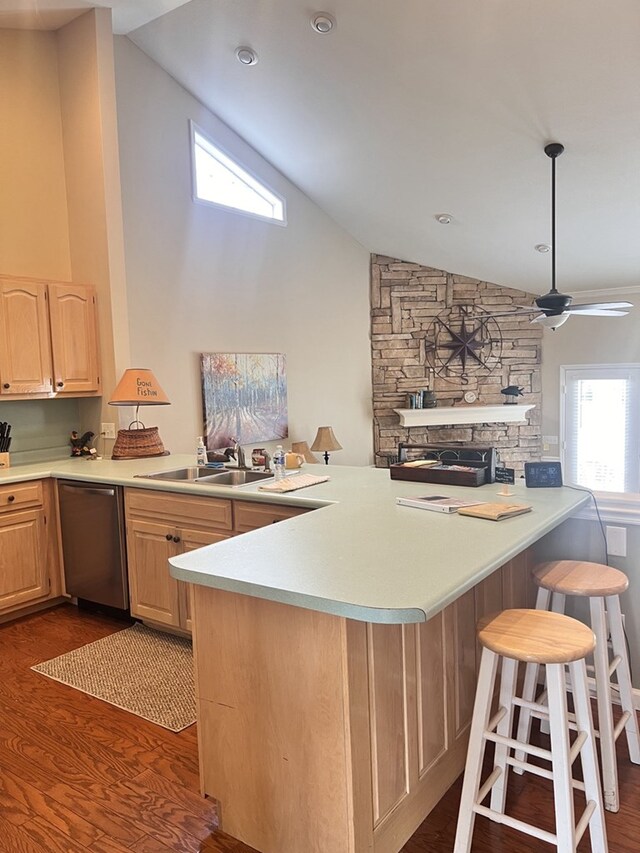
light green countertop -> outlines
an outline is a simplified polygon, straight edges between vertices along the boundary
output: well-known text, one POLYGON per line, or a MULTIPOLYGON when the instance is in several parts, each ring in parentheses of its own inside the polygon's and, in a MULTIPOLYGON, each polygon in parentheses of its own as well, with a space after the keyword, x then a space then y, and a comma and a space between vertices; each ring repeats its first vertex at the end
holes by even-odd
POLYGON ((0 484, 48 477, 117 484, 132 487, 319 508, 312 512, 170 559, 170 574, 183 581, 242 593, 368 622, 408 623, 425 621, 577 511, 590 497, 573 489, 530 489, 516 483, 511 499, 498 497, 499 483, 472 489, 391 480, 387 470, 333 465, 305 465, 304 472, 331 476, 328 482, 283 495, 267 494, 254 485, 238 488, 137 479, 133 475, 193 465, 194 459, 189 454, 133 461, 69 459, 19 466, 0 473, 0 484), (396 497, 440 493, 486 501, 522 502, 532 505, 533 512, 498 522, 422 510, 396 505, 396 497))

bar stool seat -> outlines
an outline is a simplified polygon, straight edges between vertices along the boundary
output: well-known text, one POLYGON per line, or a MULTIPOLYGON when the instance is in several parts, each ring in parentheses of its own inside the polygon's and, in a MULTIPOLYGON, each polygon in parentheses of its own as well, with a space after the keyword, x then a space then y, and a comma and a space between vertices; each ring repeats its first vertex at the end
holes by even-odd
POLYGON ((565 595, 586 596, 586 597, 619 595, 627 590, 629 585, 627 576, 621 571, 607 565, 584 561, 560 560, 540 564, 534 569, 533 576, 535 583, 539 586, 554 592, 565 595))
MULTIPOLYGON (((550 609, 563 614, 567 595, 589 599, 591 627, 596 635, 594 663, 600 746, 602 762, 603 790, 605 809, 612 811, 619 811, 619 792, 615 741, 625 729, 630 760, 634 763, 640 764, 640 739, 633 697, 626 641, 623 626, 619 595, 627 590, 629 584, 627 576, 618 569, 606 565, 585 561, 561 560, 540 564, 533 570, 533 580, 539 586, 536 608, 542 610, 550 609), (618 692, 623 714, 615 726, 612 710, 612 690, 618 692), (615 671, 618 683, 611 684, 611 677, 615 671), (609 655, 609 635, 612 648, 612 660, 609 655)), ((533 662, 526 670, 523 698, 529 701, 534 698, 539 670, 533 662)), ((528 740, 531 726, 531 713, 525 709, 521 714, 518 732, 519 740, 528 740)))
POLYGON ((479 814, 554 845, 559 853, 574 853, 587 826, 590 834, 592 853, 608 853, 584 658, 595 649, 595 636, 589 627, 567 616, 543 610, 507 610, 479 621, 478 633, 482 654, 460 805, 454 853, 470 853, 475 817, 479 814), (553 781, 556 828, 553 833, 505 814, 509 767, 520 767, 553 781), (511 738, 516 706, 530 709, 549 719, 551 731, 551 751, 511 738), (525 701, 516 695, 517 669, 520 661, 532 666, 545 665, 548 685, 548 705, 525 701), (571 742, 566 698, 565 669, 568 665, 574 695, 576 738, 571 742), (482 766, 487 742, 495 743, 494 768, 486 780, 481 784, 482 766), (584 790, 586 807, 576 825, 574 813, 573 787, 584 790), (498 712, 490 718, 499 660, 502 664, 498 712), (517 754, 530 754, 551 763, 551 770, 517 758, 517 754), (584 782, 572 780, 572 763, 580 755, 584 782), (489 807, 482 804, 489 793, 491 797, 489 807))

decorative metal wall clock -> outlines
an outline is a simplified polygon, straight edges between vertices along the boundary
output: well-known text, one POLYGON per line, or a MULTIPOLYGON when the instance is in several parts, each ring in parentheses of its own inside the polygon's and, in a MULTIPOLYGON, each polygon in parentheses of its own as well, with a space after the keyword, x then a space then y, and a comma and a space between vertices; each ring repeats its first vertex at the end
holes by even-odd
POLYGON ((467 384, 471 375, 486 375, 500 365, 503 344, 501 332, 497 322, 490 313, 473 305, 462 304, 453 306, 439 313, 427 330, 425 343, 426 353, 432 364, 436 375, 450 382, 467 384))

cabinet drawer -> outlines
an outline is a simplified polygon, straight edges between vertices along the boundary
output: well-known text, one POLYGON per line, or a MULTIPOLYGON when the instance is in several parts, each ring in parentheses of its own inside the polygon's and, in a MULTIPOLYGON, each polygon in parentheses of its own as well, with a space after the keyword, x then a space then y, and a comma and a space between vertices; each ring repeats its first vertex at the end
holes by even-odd
POLYGON ((43 494, 42 481, 31 481, 22 483, 0 486, 0 512, 5 512, 19 508, 21 509, 29 507, 41 507, 43 504, 43 494))
POLYGON ((171 523, 181 527, 212 529, 232 531, 232 518, 231 501, 223 499, 196 497, 189 495, 129 488, 125 490, 125 505, 127 514, 152 521, 161 518, 163 524, 171 523))
POLYGON ((234 501, 234 531, 239 532, 245 532, 302 514, 311 510, 307 507, 303 508, 286 506, 279 506, 263 503, 243 501, 234 501))

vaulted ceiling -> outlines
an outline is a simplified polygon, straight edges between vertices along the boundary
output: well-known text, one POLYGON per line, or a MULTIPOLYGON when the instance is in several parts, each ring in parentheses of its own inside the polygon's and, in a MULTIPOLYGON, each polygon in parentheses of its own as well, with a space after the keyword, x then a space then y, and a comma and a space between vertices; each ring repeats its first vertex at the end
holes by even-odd
MULTIPOLYGON (((113 0, 115 26, 269 160, 369 250, 540 293, 550 289, 550 256, 534 251, 535 244, 550 243, 550 162, 542 151, 546 141, 559 140, 567 149, 558 162, 557 260, 559 289, 572 292, 640 287, 640 5, 633 0, 365 0, 321 0, 317 9, 300 0, 113 0), (336 18, 333 32, 319 36, 310 25, 311 12, 323 10, 336 18), (242 66, 234 56, 238 45, 248 45, 259 54, 256 66, 242 66), (453 218, 447 226, 435 221, 442 212, 453 218)), ((2 8, 19 0, 2 0, 2 8)))

